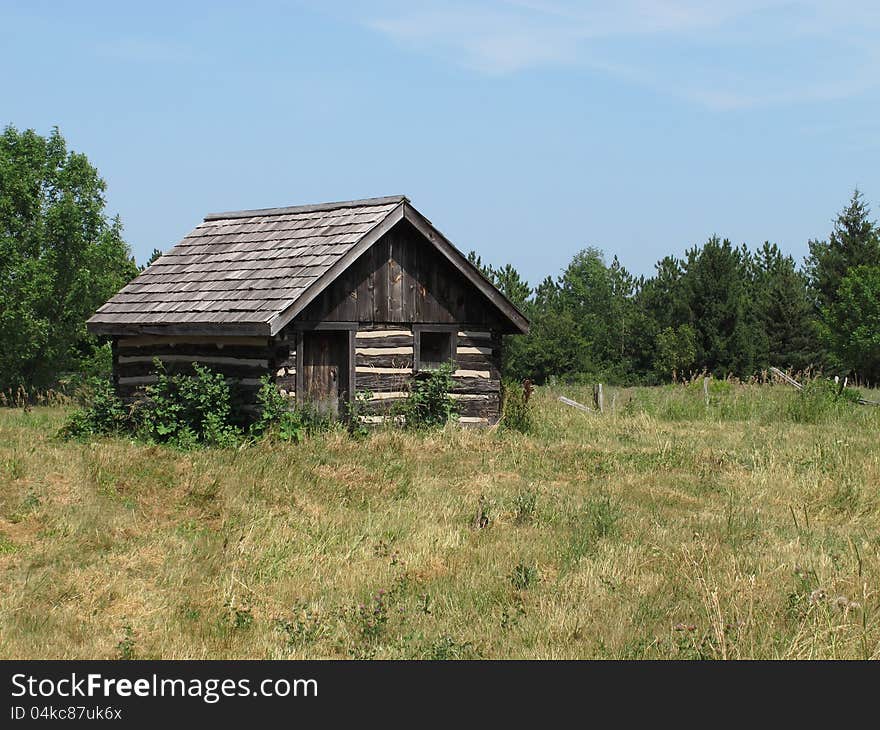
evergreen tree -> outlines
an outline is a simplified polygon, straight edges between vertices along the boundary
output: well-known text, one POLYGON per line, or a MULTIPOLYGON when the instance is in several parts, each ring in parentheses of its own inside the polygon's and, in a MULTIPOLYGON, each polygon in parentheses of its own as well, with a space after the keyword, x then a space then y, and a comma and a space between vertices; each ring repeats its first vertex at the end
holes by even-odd
POLYGON ((762 342, 765 346, 758 356, 758 365, 763 368, 772 365, 784 368, 804 369, 818 363, 818 345, 816 339, 815 313, 808 294, 806 276, 797 270, 792 256, 784 256, 776 245, 766 241, 753 258, 753 299, 764 335, 762 342))
POLYGON ((729 240, 713 237, 701 248, 695 247, 688 251, 682 278, 683 293, 689 312, 689 322, 696 334, 696 364, 721 377, 731 373, 740 376, 747 376, 753 373, 756 365, 756 341, 759 331, 754 320, 754 312, 748 290, 748 268, 747 251, 733 247, 729 240))
POLYGON ((859 266, 880 266, 880 233, 875 222, 870 219, 870 208, 865 202, 860 191, 856 188, 847 207, 838 214, 832 231, 827 241, 812 240, 808 243, 810 252, 804 263, 815 301, 819 309, 825 309, 837 301, 837 293, 841 282, 852 267, 859 266))

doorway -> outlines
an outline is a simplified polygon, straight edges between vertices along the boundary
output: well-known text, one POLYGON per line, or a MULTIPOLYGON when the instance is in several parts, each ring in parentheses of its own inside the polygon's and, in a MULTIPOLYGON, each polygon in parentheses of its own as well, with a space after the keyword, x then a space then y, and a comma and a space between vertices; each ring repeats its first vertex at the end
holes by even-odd
POLYGON ((302 332, 302 386, 303 400, 324 415, 335 418, 347 415, 345 404, 350 395, 350 376, 353 370, 350 360, 351 356, 350 335, 349 331, 325 330, 310 330, 302 332))

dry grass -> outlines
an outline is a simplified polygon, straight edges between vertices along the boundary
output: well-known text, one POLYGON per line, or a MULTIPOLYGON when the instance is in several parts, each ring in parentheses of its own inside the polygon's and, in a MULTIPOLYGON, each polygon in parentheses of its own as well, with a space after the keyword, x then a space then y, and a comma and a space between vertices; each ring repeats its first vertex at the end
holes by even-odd
MULTIPOLYGON (((241 450, 181 452, 114 439, 87 444, 58 442, 53 435, 65 415, 63 408, 0 411, 0 658, 471 658, 875 658, 880 652, 880 504, 878 500, 880 410, 848 406, 830 413, 790 415, 793 393, 764 385, 722 387, 706 405, 699 387, 609 392, 615 410, 601 417, 564 408, 548 390, 537 394, 538 425, 533 436, 452 428, 430 436, 382 430, 359 442, 336 433, 295 446, 265 444, 241 450), (481 509, 490 521, 480 530, 473 525, 481 509)), ((570 388, 566 394, 588 403, 587 393, 570 388)))

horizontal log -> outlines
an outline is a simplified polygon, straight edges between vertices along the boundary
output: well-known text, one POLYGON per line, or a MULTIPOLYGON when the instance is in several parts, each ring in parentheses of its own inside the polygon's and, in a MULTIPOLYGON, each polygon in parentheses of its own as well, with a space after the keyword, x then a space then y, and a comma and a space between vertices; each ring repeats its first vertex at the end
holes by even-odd
POLYGON ((491 339, 493 335, 491 331, 462 330, 457 333, 459 339, 463 338, 484 339, 491 339))
POLYGON ((496 417, 500 412, 500 400, 496 395, 475 400, 457 400, 455 405, 459 416, 484 417, 496 417))
POLYGON ((489 371, 491 377, 496 378, 500 377, 500 371, 497 361, 493 358, 486 357, 485 355, 476 355, 460 354, 455 357, 457 369, 468 370, 478 370, 489 371))
POLYGON ((495 379, 473 378, 454 378, 451 393, 500 393, 501 384, 499 380, 495 379))
MULTIPOLYGON (((356 339, 356 347, 361 348, 392 348, 403 347, 412 348, 413 340, 412 336, 408 334, 406 335, 398 335, 375 338, 372 337, 366 338, 359 336, 356 339)), ((366 334, 374 334, 372 333, 363 333, 366 334)))
MULTIPOLYGON (((129 376, 119 377, 118 381, 120 385, 147 385, 156 383, 158 379, 155 375, 148 375, 146 376, 129 376)), ((261 382, 259 378, 242 378, 234 380, 236 385, 251 386, 260 386, 261 382)))
POLYGON ((410 379, 410 375, 388 374, 372 375, 361 373, 356 373, 355 387, 357 391, 398 391, 405 390, 410 379))
POLYGON ((216 336, 194 336, 120 336, 117 341, 117 346, 122 348, 177 344, 237 346, 260 347, 267 346, 269 338, 260 337, 234 336, 230 337, 216 336))
MULTIPOLYGON (((237 365, 264 368, 268 368, 268 359, 246 358, 211 355, 175 354, 161 354, 160 359, 164 362, 186 363, 197 362, 201 364, 218 365, 237 365)), ((152 363, 155 356, 145 355, 119 355, 118 360, 119 364, 130 363, 152 363)))
POLYGON ((381 367, 412 368, 412 355, 370 355, 356 354, 356 367, 365 367, 372 366, 381 367))
MULTIPOLYGON (((237 378, 248 377, 259 378, 269 373, 268 369, 259 366, 204 363, 204 366, 209 368, 214 372, 222 373, 225 377, 237 378)), ((115 372, 120 376, 139 376, 155 374, 156 368, 152 361, 148 362, 118 363, 115 372)), ((167 374, 191 374, 195 372, 191 361, 185 362, 172 362, 164 363, 167 374)))
POLYGON ((237 345, 225 345, 221 347, 211 344, 203 345, 183 343, 173 345, 168 343, 160 345, 153 345, 141 347, 125 347, 118 350, 120 356, 131 357, 148 357, 169 355, 173 356, 236 357, 267 359, 273 354, 271 348, 237 345))

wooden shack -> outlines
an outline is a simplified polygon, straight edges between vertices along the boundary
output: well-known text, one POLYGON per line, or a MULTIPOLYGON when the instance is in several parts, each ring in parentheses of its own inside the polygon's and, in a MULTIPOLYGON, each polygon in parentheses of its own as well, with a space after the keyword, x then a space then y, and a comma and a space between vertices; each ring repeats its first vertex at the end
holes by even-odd
POLYGON ((300 403, 310 402, 340 414, 355 392, 370 391, 366 417, 377 422, 388 415, 390 405, 406 397, 408 380, 416 373, 450 360, 455 362, 453 397, 458 400, 461 423, 487 425, 499 419, 502 334, 527 333, 528 321, 403 195, 325 204, 210 214, 188 235, 116 294, 88 322, 89 332, 112 337, 114 381, 122 398, 129 400, 154 379, 154 357, 176 371, 200 362, 236 380, 247 398, 253 398, 262 376, 270 373, 281 389, 300 403))

